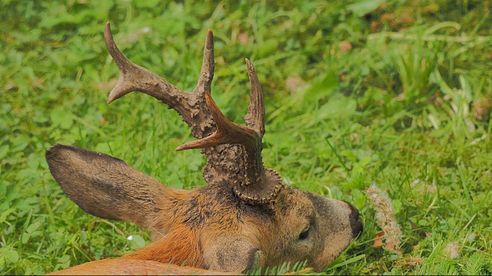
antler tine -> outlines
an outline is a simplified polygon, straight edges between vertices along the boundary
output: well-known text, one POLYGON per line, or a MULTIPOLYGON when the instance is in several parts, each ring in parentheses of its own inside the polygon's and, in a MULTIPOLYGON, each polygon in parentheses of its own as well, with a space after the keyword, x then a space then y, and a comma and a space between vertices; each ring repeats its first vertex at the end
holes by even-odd
POLYGON ((211 147, 223 144, 241 144, 245 146, 249 152, 254 152, 258 149, 258 145, 261 145, 261 138, 255 130, 236 124, 228 119, 220 110, 212 98, 209 91, 204 94, 206 104, 217 126, 216 131, 212 134, 204 138, 192 141, 177 147, 178 151, 182 150, 211 147))
POLYGON ((133 91, 140 91, 166 103, 171 107, 176 109, 187 120, 188 108, 186 102, 186 100, 189 96, 165 80, 154 74, 146 69, 135 64, 125 57, 123 53, 117 47, 112 35, 109 22, 107 22, 104 33, 105 42, 109 52, 118 66, 120 71, 120 77, 117 83, 108 96, 108 104, 119 98, 133 91))
POLYGON ((214 47, 213 32, 210 30, 208 30, 206 39, 203 51, 203 60, 200 74, 199 79, 196 86, 194 90, 195 93, 201 94, 211 90, 211 84, 213 79, 214 73, 214 47))
POLYGON ((263 95, 261 85, 256 74, 254 67, 250 60, 244 59, 247 67, 249 80, 250 80, 250 102, 248 112, 245 117, 246 124, 250 127, 254 129, 259 133, 261 137, 263 136, 265 131, 264 122, 264 116, 265 112, 263 100, 263 95))

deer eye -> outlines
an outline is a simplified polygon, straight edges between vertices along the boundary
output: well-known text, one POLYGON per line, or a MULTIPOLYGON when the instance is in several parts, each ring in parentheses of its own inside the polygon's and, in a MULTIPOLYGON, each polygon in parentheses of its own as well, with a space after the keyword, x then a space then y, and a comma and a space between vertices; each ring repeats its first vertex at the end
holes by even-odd
POLYGON ((300 240, 304 240, 308 238, 311 228, 311 225, 308 225, 299 235, 298 239, 300 240))

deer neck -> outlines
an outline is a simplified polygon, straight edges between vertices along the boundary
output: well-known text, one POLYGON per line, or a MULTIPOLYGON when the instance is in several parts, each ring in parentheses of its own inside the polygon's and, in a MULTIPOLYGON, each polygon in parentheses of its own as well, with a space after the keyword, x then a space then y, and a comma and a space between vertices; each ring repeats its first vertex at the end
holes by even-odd
POLYGON ((196 267, 204 267, 202 252, 198 240, 198 233, 192 229, 184 225, 172 228, 174 229, 164 236, 164 237, 137 251, 124 256, 123 258, 128 259, 151 260, 157 261, 162 263, 166 263, 196 267))

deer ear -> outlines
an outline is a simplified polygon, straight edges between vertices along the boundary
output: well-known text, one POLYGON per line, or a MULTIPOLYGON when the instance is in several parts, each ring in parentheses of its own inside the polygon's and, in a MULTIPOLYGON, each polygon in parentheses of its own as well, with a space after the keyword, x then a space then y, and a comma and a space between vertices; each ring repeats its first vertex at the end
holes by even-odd
POLYGON ((88 213, 103 218, 130 221, 148 229, 153 230, 156 220, 162 211, 161 204, 165 200, 169 190, 157 181, 130 167, 123 161, 104 154, 93 152, 70 146, 62 145, 56 145, 46 152, 46 157, 51 173, 67 195, 81 208, 88 213))
POLYGON ((264 256, 263 252, 253 245, 250 241, 243 237, 239 236, 221 236, 209 241, 210 246, 206 246, 204 249, 204 260, 209 270, 243 273, 247 272, 253 268, 258 267, 262 267, 264 264, 264 256))

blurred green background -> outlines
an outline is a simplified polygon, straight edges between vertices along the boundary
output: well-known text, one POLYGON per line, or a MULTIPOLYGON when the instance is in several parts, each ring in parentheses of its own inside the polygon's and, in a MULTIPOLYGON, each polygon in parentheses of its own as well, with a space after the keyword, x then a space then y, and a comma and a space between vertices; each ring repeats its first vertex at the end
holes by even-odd
POLYGON ((265 93, 267 124, 263 156, 266 165, 281 172, 286 182, 301 189, 352 202, 361 210, 366 231, 351 247, 326 269, 326 273, 492 274, 492 154, 490 109, 492 105, 492 1, 443 0, 277 1, 235 1, 227 2, 205 1, 20 1, 0 0, 0 274, 41 274, 92 260, 120 255, 143 246, 149 239, 146 233, 129 224, 99 219, 86 214, 65 196, 50 174, 44 158, 45 150, 56 143, 65 143, 113 155, 170 186, 188 188, 204 184, 200 173, 204 162, 198 151, 175 152, 175 147, 191 139, 188 128, 174 112, 148 96, 133 93, 110 105, 104 99, 117 78, 117 69, 105 49, 102 34, 106 20, 111 21, 116 41, 128 57, 186 90, 193 89, 200 68, 202 45, 207 29, 215 32, 216 70, 212 94, 226 115, 240 123, 246 111, 249 89, 243 58, 248 57, 254 62, 265 93), (401 257, 372 244, 379 230, 364 190, 373 182, 389 193, 403 234, 401 257))

